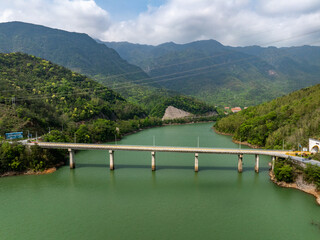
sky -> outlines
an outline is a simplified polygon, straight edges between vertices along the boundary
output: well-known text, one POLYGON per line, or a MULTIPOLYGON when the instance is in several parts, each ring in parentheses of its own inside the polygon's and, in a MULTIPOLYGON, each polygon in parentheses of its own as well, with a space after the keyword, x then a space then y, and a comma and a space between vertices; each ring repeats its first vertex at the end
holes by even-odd
POLYGON ((251 45, 284 47, 289 46, 314 45, 320 46, 320 0, 0 0, 0 22, 20 21, 42 25, 74 32, 86 33, 92 37, 104 41, 126 41, 134 43, 157 45, 165 42, 186 43, 199 40, 213 39, 230 46, 247 46, 251 45))

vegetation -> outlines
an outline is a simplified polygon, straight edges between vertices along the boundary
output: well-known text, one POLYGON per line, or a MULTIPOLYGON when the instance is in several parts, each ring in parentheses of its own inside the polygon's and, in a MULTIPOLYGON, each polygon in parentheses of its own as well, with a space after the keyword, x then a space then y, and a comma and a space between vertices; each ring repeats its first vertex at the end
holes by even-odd
POLYGON ((0 134, 2 135, 6 132, 19 130, 32 132, 35 137, 36 130, 39 135, 45 133, 50 129, 65 129, 72 132, 76 129, 79 124, 90 121, 94 121, 99 118, 110 120, 141 118, 147 115, 141 108, 126 101, 118 94, 85 76, 72 72, 63 67, 53 64, 50 62, 36 57, 18 53, 11 54, 0 54, 0 134))
POLYGON ((295 171, 298 165, 296 165, 291 161, 284 159, 278 159, 280 160, 276 161, 274 168, 274 172, 275 176, 278 181, 283 181, 289 183, 295 182, 294 181, 296 177, 296 171, 295 171))
POLYGON ((319 191, 320 189, 320 167, 315 165, 307 164, 306 167, 303 167, 293 161, 286 159, 278 159, 275 164, 274 170, 275 178, 279 181, 283 181, 287 183, 291 183, 295 181, 298 176, 299 175, 303 175, 303 178, 306 182, 315 184, 315 185, 319 191))
POLYGON ((304 178, 307 182, 315 184, 318 190, 320 190, 320 167, 314 165, 308 164, 304 172, 304 178))
POLYGON ((265 48, 256 46, 250 47, 227 47, 214 40, 205 40, 184 44, 167 43, 156 46, 143 45, 124 42, 112 42, 104 43, 109 47, 114 48, 123 58, 145 70, 151 77, 157 80, 159 85, 168 89, 184 94, 191 95, 208 102, 223 106, 239 106, 244 107, 259 104, 295 90, 319 83, 318 77, 320 73, 320 48, 308 46, 285 48, 277 48, 273 47, 265 48))
POLYGON ((0 143, 0 174, 11 171, 18 172, 23 172, 29 170, 36 171, 42 171, 45 169, 56 166, 56 165, 66 161, 65 155, 65 151, 61 151, 49 149, 43 149, 37 146, 31 146, 30 148, 20 144, 11 144, 6 142, 0 143))
MULTIPOLYGON (((96 81, 109 88, 113 89, 127 99, 127 101, 133 103, 129 109, 127 102, 124 107, 122 102, 118 102, 118 106, 112 109, 115 111, 125 109, 129 110, 128 114, 118 113, 117 117, 121 119, 134 117, 130 108, 134 105, 139 105, 147 115, 159 104, 163 106, 165 101, 178 93, 164 89, 157 83, 160 79, 152 79, 143 71, 138 67, 131 64, 121 58, 116 51, 107 47, 103 44, 98 43, 86 34, 72 33, 60 30, 37 25, 19 22, 10 22, 8 23, 0 23, 0 52, 8 53, 17 52, 22 52, 43 58, 68 68, 79 73, 86 74, 96 81)), ((81 115, 76 121, 81 121, 83 117, 87 117, 91 118, 88 113, 80 111, 76 106, 78 112, 75 113, 81 115)), ((78 105, 82 105, 87 99, 81 100, 78 105)), ((162 117, 157 113, 151 115, 153 116, 162 117)), ((137 116, 142 116, 138 113, 141 109, 137 111, 137 116)), ((40 75, 42 70, 40 67, 39 73, 40 75)), ((93 86, 82 86, 88 88, 93 86)), ((102 86, 98 84, 99 88, 102 86)))
POLYGON ((214 127, 219 131, 226 133, 233 134, 233 138, 237 140, 246 141, 251 144, 266 148, 279 149, 298 149, 298 145, 307 146, 309 137, 316 138, 320 136, 320 112, 319 108, 320 100, 320 84, 312 87, 306 88, 257 106, 249 108, 240 112, 219 120, 214 127))

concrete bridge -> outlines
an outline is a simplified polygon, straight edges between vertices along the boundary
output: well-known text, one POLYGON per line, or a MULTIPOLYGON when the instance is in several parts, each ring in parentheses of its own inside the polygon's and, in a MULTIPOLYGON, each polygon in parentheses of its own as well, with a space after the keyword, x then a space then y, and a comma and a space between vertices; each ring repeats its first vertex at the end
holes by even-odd
POLYGON ((198 173, 199 166, 198 162, 199 154, 233 154, 238 155, 238 172, 242 172, 243 167, 243 155, 246 154, 251 155, 255 155, 255 170, 258 174, 259 170, 259 155, 264 155, 271 156, 272 162, 272 170, 273 170, 276 158, 286 158, 291 157, 285 154, 285 151, 266 150, 252 149, 234 149, 212 148, 186 147, 145 146, 131 145, 117 145, 95 144, 71 143, 63 143, 41 142, 36 143, 30 143, 27 145, 37 145, 43 148, 64 149, 68 149, 69 153, 70 161, 70 168, 75 168, 74 150, 106 150, 109 152, 110 170, 114 170, 114 151, 146 151, 151 152, 151 167, 152 171, 156 171, 156 152, 171 152, 190 153, 194 153, 195 159, 194 166, 194 170, 198 173))

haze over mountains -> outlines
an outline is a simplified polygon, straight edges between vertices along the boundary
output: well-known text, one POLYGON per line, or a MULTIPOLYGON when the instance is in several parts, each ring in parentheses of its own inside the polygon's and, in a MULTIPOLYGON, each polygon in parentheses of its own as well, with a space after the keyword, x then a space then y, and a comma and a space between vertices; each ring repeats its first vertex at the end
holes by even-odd
POLYGON ((156 46, 134 44, 126 42, 105 42, 107 46, 115 49, 120 55, 129 62, 139 66, 153 78, 158 78, 158 84, 166 88, 196 97, 209 102, 224 105, 238 105, 243 106, 257 104, 301 88, 319 83, 320 65, 320 47, 303 46, 301 47, 279 48, 272 47, 264 48, 258 46, 244 47, 227 47, 214 40, 205 40, 184 44, 166 43, 156 46))

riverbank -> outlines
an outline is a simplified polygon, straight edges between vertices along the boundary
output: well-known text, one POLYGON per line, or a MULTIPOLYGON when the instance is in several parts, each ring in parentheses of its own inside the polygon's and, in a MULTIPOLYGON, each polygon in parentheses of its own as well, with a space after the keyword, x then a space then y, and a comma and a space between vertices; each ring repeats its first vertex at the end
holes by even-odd
MULTIPOLYGON (((232 142, 236 143, 237 144, 245 145, 255 149, 262 148, 262 147, 255 145, 249 143, 245 141, 246 142, 241 141, 241 142, 237 140, 233 139, 232 138, 232 142)), ((215 133, 222 135, 228 136, 232 136, 234 135, 229 133, 225 133, 218 131, 213 125, 212 129, 216 132, 215 133)))
POLYGON ((303 179, 303 175, 299 175, 294 183, 290 183, 282 182, 277 181, 273 172, 271 171, 269 171, 270 180, 274 183, 281 187, 297 189, 306 193, 313 195, 316 199, 317 204, 320 205, 320 191, 318 191, 316 190, 316 186, 313 184, 306 183, 303 179))
POLYGON ((5 177, 17 176, 28 175, 41 175, 50 174, 58 170, 60 167, 66 165, 62 162, 53 167, 46 169, 42 171, 37 171, 29 170, 21 172, 13 171, 6 172, 2 174, 0 174, 0 178, 5 177))

